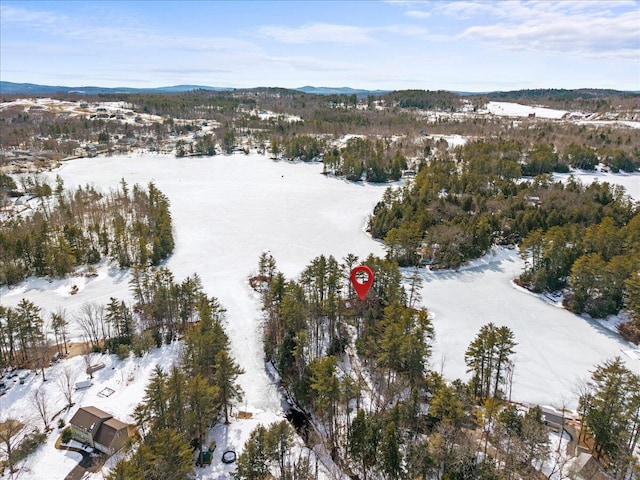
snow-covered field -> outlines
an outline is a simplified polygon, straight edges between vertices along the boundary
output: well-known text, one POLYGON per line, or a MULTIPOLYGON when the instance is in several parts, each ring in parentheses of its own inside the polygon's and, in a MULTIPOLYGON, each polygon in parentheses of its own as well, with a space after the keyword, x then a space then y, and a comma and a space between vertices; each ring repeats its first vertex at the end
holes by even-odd
POLYGON ((631 128, 640 128, 640 122, 633 117, 626 119, 603 119, 601 114, 594 114, 556 109, 540 106, 533 106, 510 102, 504 102, 490 101, 480 113, 487 113, 502 117, 528 117, 531 115, 537 118, 556 120, 564 119, 579 125, 602 126, 621 126, 631 128))
POLYGON ((535 117, 551 119, 560 119, 569 112, 565 110, 560 110, 543 107, 531 106, 508 102, 498 102, 492 101, 487 104, 487 109, 491 114, 499 116, 522 117, 527 117, 531 114, 535 114, 535 117))
MULTIPOLYGON (((383 245, 371 239, 363 230, 368 215, 387 187, 351 183, 321 175, 322 164, 274 162, 262 156, 237 154, 229 156, 175 158, 169 155, 142 155, 87 158, 71 161, 50 175, 60 174, 68 187, 89 183, 106 190, 125 178, 129 184, 153 181, 170 199, 176 239, 176 251, 166 264, 179 281, 197 271, 208 294, 216 296, 227 310, 227 329, 236 358, 247 373, 238 379, 247 397, 239 408, 254 413, 252 420, 235 420, 228 429, 219 428, 213 432, 221 450, 227 443, 239 452, 251 429, 259 422, 267 424, 283 416, 281 398, 264 369, 260 329, 261 314, 255 293, 249 287, 247 277, 256 270, 259 253, 270 249, 284 275, 296 277, 315 256, 332 254, 339 259, 351 252, 363 258, 370 253, 384 255, 383 245)), ((524 266, 516 250, 499 249, 458 272, 424 272, 423 304, 433 313, 437 340, 431 365, 451 379, 465 376, 464 351, 481 326, 489 322, 512 327, 518 342, 512 399, 558 406, 564 402, 575 407, 574 383, 587 377, 595 364, 619 354, 634 371, 640 371, 640 361, 620 352, 635 348, 598 322, 581 318, 513 287, 512 280, 524 266)), ((0 304, 15 305, 25 296, 44 308, 47 313, 61 306, 71 315, 86 302, 106 303, 111 296, 128 299, 128 274, 103 264, 94 278, 76 277, 50 282, 34 278, 12 289, 0 289, 0 304), (77 295, 69 295, 72 284, 79 286, 77 295)), ((82 399, 78 406, 93 404, 128 422, 134 406, 141 399, 145 380, 154 364, 170 365, 176 352, 169 347, 144 360, 135 375, 135 383, 125 388, 116 381, 127 378, 136 361, 114 362, 82 399), (97 399, 97 391, 112 384, 118 387, 111 397, 97 399)), ((53 450, 52 439, 29 460, 29 470, 21 479, 64 478, 46 467, 53 462, 67 462, 59 469, 68 472, 76 458, 65 452, 53 450)), ((28 401, 16 393, 0 398, 0 412, 29 410, 28 401)), ((216 450, 214 465, 197 471, 201 479, 229 478, 216 450)), ((607 175, 607 181, 625 180, 633 189, 634 198, 640 198, 640 176, 607 175)), ((32 388, 39 382, 32 376, 32 388)))
POLYGON ((434 134, 426 136, 436 142, 440 140, 445 140, 450 147, 454 147, 463 146, 469 141, 469 137, 462 136, 457 134, 449 135, 435 135, 434 134))

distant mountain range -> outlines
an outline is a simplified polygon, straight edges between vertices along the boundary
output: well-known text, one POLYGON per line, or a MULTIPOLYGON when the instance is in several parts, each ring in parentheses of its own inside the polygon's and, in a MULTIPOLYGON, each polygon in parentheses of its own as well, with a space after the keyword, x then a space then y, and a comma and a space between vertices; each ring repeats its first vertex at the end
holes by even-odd
POLYGON ((347 87, 341 87, 337 88, 333 87, 321 87, 305 86, 294 89, 296 90, 307 93, 322 95, 326 95, 339 94, 363 96, 372 95, 382 95, 390 92, 387 90, 375 90, 355 89, 347 87))
MULTIPOLYGON (((86 86, 79 87, 59 86, 54 86, 25 83, 17 83, 5 81, 0 81, 0 94, 37 94, 44 95, 51 94, 72 93, 88 95, 103 94, 130 93, 178 93, 198 90, 221 91, 231 91, 236 89, 229 87, 214 87, 198 85, 181 85, 152 88, 110 87, 86 86)), ((356 94, 357 96, 380 95, 388 92, 381 90, 374 90, 354 89, 346 87, 337 88, 329 87, 321 87, 305 86, 292 90, 297 90, 302 92, 321 95, 342 94, 349 95, 356 94)))
MULTIPOLYGON (((109 87, 88 86, 76 87, 43 85, 27 83, 17 83, 5 81, 0 81, 0 94, 17 94, 46 95, 74 93, 80 95, 131 93, 179 93, 197 90, 224 91, 241 90, 231 87, 216 87, 197 85, 179 85, 153 88, 109 87)), ((450 92, 463 96, 489 96, 495 99, 510 100, 521 98, 533 99, 537 98, 572 99, 577 97, 588 98, 595 98, 616 95, 638 95, 639 91, 622 91, 606 89, 534 89, 503 92, 450 92)), ((324 87, 304 86, 291 90, 295 90, 306 93, 321 95, 355 95, 359 97, 364 97, 370 95, 381 95, 391 92, 384 90, 377 90, 355 89, 347 87, 324 87)))
POLYGON ((49 94, 72 93, 89 95, 102 94, 129 93, 178 93, 202 89, 214 91, 225 91, 234 90, 231 88, 227 88, 192 85, 182 85, 152 88, 111 87, 84 86, 80 87, 54 86, 25 83, 16 83, 4 81, 0 81, 0 94, 49 94))

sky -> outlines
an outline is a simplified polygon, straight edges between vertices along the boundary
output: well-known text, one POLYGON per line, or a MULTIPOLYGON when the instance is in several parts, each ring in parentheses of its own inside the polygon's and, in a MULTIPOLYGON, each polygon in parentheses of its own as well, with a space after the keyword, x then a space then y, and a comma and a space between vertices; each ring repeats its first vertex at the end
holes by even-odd
POLYGON ((640 1, 436 1, 212 1, 22 1, 0 0, 0 79, 6 81, 70 86, 155 87, 185 84, 241 88, 264 86, 294 88, 307 85, 369 89, 440 89, 471 92, 542 88, 609 88, 640 91, 640 1))

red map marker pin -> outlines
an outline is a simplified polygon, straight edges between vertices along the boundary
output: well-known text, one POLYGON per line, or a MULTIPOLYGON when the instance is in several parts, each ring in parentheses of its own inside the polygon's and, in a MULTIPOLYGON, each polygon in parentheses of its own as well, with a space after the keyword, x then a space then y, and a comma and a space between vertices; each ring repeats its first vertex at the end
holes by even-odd
POLYGON ((352 269, 350 276, 350 280, 358 295, 361 300, 364 300, 367 294, 373 283, 374 279, 374 273, 369 267, 365 266, 359 266, 352 269))

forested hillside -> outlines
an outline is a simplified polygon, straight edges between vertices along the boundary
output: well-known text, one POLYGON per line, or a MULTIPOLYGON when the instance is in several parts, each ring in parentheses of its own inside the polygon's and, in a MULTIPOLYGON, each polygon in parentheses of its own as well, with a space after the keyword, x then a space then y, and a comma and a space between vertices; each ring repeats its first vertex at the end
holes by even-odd
POLYGON ((131 189, 123 179, 119 188, 106 193, 99 192, 89 185, 72 190, 66 190, 59 176, 54 188, 35 177, 28 177, 24 180, 25 198, 31 197, 30 206, 26 213, 0 221, 0 284, 14 285, 30 275, 57 277, 65 276, 81 265, 93 265, 107 256, 122 268, 138 265, 157 265, 173 251, 174 245, 171 217, 168 198, 150 182, 146 190, 136 184, 131 189))
MULTIPOLYGON (((483 255, 495 244, 519 246, 528 266, 517 281, 535 292, 566 290, 565 305, 574 312, 600 317, 616 313, 626 305, 627 291, 640 270, 640 212, 638 204, 630 199, 621 188, 604 183, 584 186, 570 179, 567 183, 554 181, 549 172, 566 169, 567 164, 577 162, 577 157, 567 153, 559 157, 547 146, 540 144, 523 153, 521 143, 485 140, 469 143, 456 151, 455 158, 434 155, 421 169, 414 181, 399 189, 389 189, 375 209, 369 225, 372 236, 385 239, 389 258, 405 266, 427 264, 436 269, 457 268, 465 262, 483 255), (535 171, 538 176, 526 179, 522 177, 522 171, 535 171)), ((639 340, 635 328, 626 334, 635 341, 639 340)))
MULTIPOLYGON (((328 157, 327 172, 355 179, 359 169, 369 181, 392 181, 397 174, 389 174, 391 159, 398 154, 410 160, 427 159, 439 140, 433 136, 454 134, 473 138, 500 139, 517 143, 522 154, 539 145, 564 158, 559 164, 591 169, 601 162, 614 171, 636 171, 640 165, 640 130, 626 126, 622 121, 636 121, 640 96, 606 91, 553 91, 539 90, 467 96, 445 91, 403 90, 360 98, 344 94, 318 95, 280 88, 258 88, 220 92, 201 90, 171 94, 127 93, 77 96, 72 94, 58 95, 51 101, 67 103, 26 105, 17 97, 7 96, 0 112, 1 146, 0 162, 12 160, 8 152, 36 154, 39 167, 73 154, 91 144, 98 151, 128 151, 135 147, 173 151, 180 155, 211 155, 222 152, 231 152, 234 148, 268 150, 275 157, 310 161, 328 157), (520 121, 488 115, 486 104, 493 100, 516 100, 526 104, 543 105, 567 109, 573 121, 549 121, 526 117, 520 121), (351 150, 344 156, 342 136, 360 136, 375 145, 364 158, 354 157, 351 150), (385 164, 381 175, 380 157, 385 164), (350 168, 341 169, 342 161, 350 168)), ((540 161, 532 162, 523 174, 535 174, 550 168, 546 163, 556 163, 544 149, 540 161)))
MULTIPOLYGON (((349 272, 360 260, 351 254, 339 262, 333 257, 316 257, 296 280, 286 279, 269 254, 262 254, 252 285, 261 293, 265 320, 264 343, 267 358, 280 375, 282 385, 298 409, 307 412, 309 425, 298 428, 308 444, 324 444, 334 461, 353 478, 396 478, 479 479, 534 478, 542 462, 563 461, 552 453, 542 411, 538 406, 524 412, 507 401, 513 381, 517 335, 507 327, 490 323, 482 327, 466 351, 465 360, 470 378, 467 383, 458 379, 449 383, 429 367, 435 334, 428 310, 413 307, 419 296, 420 276, 403 277, 396 263, 370 256, 362 262, 376 272, 373 287, 364 301, 358 299, 348 282, 349 272)), ((617 359, 595 367, 592 387, 579 394, 586 425, 581 434, 595 443, 599 457, 613 470, 623 475, 631 466, 624 461, 638 442, 639 377, 630 371, 617 359), (606 428, 624 441, 611 442, 606 428), (601 424, 603 412, 610 407, 613 413, 601 424)), ((278 465, 273 443, 266 440, 275 432, 262 427, 254 431, 240 459, 236 479, 260 478, 278 465)), ((279 478, 284 480, 293 466, 285 460, 279 478)), ((280 444, 289 453, 291 440, 280 444)))

